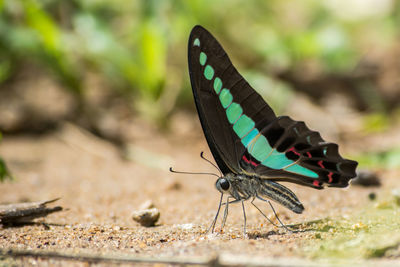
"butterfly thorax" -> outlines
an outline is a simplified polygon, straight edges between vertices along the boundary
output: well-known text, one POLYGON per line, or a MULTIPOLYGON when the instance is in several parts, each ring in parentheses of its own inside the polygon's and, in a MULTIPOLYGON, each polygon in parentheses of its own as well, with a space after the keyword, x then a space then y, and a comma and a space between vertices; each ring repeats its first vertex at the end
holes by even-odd
POLYGON ((224 194, 228 194, 236 200, 247 200, 251 198, 258 198, 265 201, 265 198, 273 200, 281 204, 296 213, 301 213, 304 209, 304 207, 293 192, 284 186, 278 183, 265 179, 261 179, 259 176, 255 175, 237 174, 229 173, 226 175, 219 178, 216 182, 216 186, 217 190, 224 194))

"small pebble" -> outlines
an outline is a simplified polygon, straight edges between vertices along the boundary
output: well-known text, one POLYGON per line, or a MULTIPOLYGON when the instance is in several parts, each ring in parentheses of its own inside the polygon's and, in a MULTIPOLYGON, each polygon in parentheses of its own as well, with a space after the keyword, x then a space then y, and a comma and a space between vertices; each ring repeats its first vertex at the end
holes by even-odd
POLYGON ((376 199, 376 193, 372 192, 368 194, 368 198, 372 201, 376 199))
POLYGON ((139 223, 143 226, 148 227, 154 226, 155 224, 158 220, 160 216, 160 212, 159 211, 157 208, 152 208, 150 209, 146 209, 140 210, 133 212, 132 216, 133 220, 134 220, 139 223))
POLYGON ((114 226, 111 228, 115 231, 120 231, 121 229, 121 227, 119 226, 114 226))

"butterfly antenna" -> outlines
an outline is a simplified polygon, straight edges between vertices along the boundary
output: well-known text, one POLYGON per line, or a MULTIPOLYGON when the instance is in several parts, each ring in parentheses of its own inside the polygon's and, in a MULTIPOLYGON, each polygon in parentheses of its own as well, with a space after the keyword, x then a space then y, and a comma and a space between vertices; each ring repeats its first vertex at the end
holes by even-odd
POLYGON ((219 176, 218 175, 214 173, 202 172, 190 172, 176 171, 172 169, 174 168, 170 167, 169 171, 173 173, 183 174, 187 174, 202 175, 212 175, 217 177, 221 177, 219 176))
POLYGON ((210 159, 205 158, 204 153, 205 152, 201 151, 200 156, 201 158, 209 163, 213 166, 219 171, 220 175, 221 178, 223 175, 221 171, 214 163, 209 160, 210 159))

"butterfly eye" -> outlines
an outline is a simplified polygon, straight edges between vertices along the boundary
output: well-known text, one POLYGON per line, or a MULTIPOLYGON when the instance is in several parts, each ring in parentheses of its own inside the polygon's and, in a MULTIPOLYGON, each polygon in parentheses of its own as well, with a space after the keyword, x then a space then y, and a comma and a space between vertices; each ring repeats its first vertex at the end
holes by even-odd
POLYGON ((225 191, 229 189, 230 185, 229 181, 226 179, 224 178, 220 178, 218 182, 221 188, 221 189, 225 191))

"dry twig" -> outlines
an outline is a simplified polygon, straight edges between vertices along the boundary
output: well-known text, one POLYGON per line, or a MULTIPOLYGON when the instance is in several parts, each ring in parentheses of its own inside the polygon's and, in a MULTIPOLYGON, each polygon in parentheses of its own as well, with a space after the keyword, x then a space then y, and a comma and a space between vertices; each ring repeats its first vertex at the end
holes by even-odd
POLYGON ((33 202, 21 203, 4 205, 0 205, 0 224, 29 223, 35 218, 44 217, 53 212, 61 211, 63 207, 59 206, 53 207, 54 208, 47 207, 47 204, 52 203, 60 199, 58 198, 49 201, 33 202))
POLYGON ((54 259, 78 261, 93 263, 106 263, 104 262, 113 263, 150 263, 154 264, 156 263, 178 265, 194 265, 217 266, 221 266, 218 262, 218 258, 213 257, 185 258, 167 257, 169 258, 141 257, 125 255, 107 255, 85 254, 76 254, 74 253, 70 254, 61 252, 51 251, 18 250, 10 249, 0 249, 0 256, 16 258, 19 257, 51 258, 54 259))

